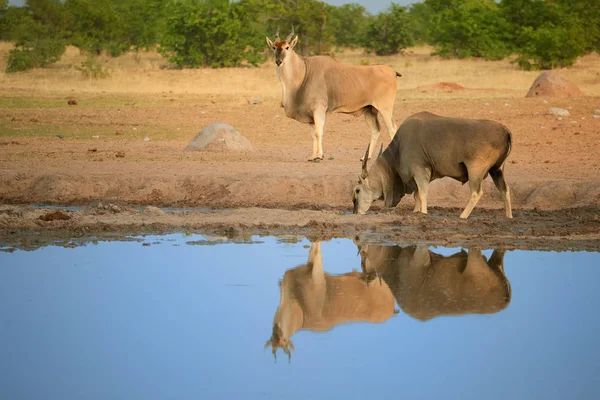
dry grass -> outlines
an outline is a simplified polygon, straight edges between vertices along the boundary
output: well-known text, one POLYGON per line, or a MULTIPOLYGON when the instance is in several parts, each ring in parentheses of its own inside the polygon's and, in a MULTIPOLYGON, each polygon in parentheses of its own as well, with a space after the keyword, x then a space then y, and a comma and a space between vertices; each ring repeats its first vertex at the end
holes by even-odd
MULTIPOLYGON (((218 96, 236 102, 258 97, 275 101, 279 99, 280 89, 272 62, 268 62, 257 68, 241 68, 178 70, 160 69, 168 64, 157 52, 132 53, 116 58, 100 57, 99 62, 111 73, 108 78, 96 80, 84 77, 74 66, 78 66, 85 58, 76 48, 69 48, 59 63, 47 68, 12 74, 0 73, 0 87, 4 88, 2 96, 21 97, 28 93, 32 99, 38 99, 50 94, 86 93, 90 95, 101 93, 132 96, 141 101, 147 96, 159 94, 171 95, 218 96)), ((389 64, 404 75, 399 80, 399 98, 522 98, 539 72, 521 71, 507 60, 490 62, 479 60, 447 60, 430 55, 431 47, 415 47, 398 56, 386 57, 375 57, 356 50, 340 52, 335 56, 341 62, 357 64, 389 64), (434 84, 438 82, 454 82, 470 89, 485 89, 447 92, 441 91, 432 92, 417 89, 421 86, 434 84)), ((560 70, 562 75, 580 87, 587 96, 600 96, 600 54, 591 54, 579 59, 573 67, 560 70)), ((10 43, 0 43, 0 71, 4 71, 10 43)))

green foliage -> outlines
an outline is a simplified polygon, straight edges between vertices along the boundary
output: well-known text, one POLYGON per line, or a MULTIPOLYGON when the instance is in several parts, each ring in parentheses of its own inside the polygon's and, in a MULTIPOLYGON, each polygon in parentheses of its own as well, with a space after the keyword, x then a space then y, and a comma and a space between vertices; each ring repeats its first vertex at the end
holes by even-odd
POLYGON ((576 58, 584 54, 594 48, 594 41, 598 40, 600 33, 598 25, 588 27, 585 22, 595 21, 600 15, 597 4, 593 6, 592 2, 584 0, 550 2, 538 0, 503 0, 501 4, 501 13, 511 24, 511 28, 515 33, 514 43, 517 49, 518 56, 515 62, 523 69, 549 69, 568 66, 572 65, 576 58))
POLYGON ((19 47, 9 51, 9 55, 6 72, 15 72, 27 70, 33 68, 37 68, 46 66, 58 61, 64 52, 66 46, 64 41, 51 38, 37 40, 34 47, 19 47))
POLYGON ((376 16, 370 21, 366 31, 365 48, 370 51, 374 51, 378 55, 387 55, 396 54, 405 48, 413 45, 411 19, 405 8, 392 3, 387 12, 381 13, 376 16))
POLYGON ((585 44, 584 33, 582 29, 570 28, 548 24, 535 29, 528 27, 521 29, 520 33, 520 37, 526 44, 519 49, 519 55, 515 61, 522 68, 527 70, 536 69, 549 69, 569 66, 573 64, 576 58, 584 54, 585 50, 585 44))
POLYGON ((16 38, 15 32, 19 27, 23 19, 29 17, 28 13, 26 8, 22 7, 17 7, 12 6, 0 9, 0 40, 8 41, 15 40, 16 38))
POLYGON ((159 51, 166 56, 175 64, 180 67, 199 67, 203 66, 220 67, 229 67, 242 65, 245 61, 255 65, 262 60, 263 39, 255 29, 253 22, 256 16, 243 0, 235 3, 230 3, 226 0, 209 0, 205 1, 183 0, 171 0, 167 5, 167 27, 159 51))
POLYGON ((12 28, 11 35, 15 42, 15 48, 10 51, 6 71, 11 72, 23 71, 28 69, 42 67, 49 65, 59 60, 66 48, 66 42, 60 32, 63 21, 61 11, 62 4, 57 0, 31 0, 27 2, 30 8, 30 13, 15 13, 18 15, 17 24, 12 28))
POLYGON ((331 31, 331 34, 336 45, 342 47, 347 47, 352 48, 359 47, 365 40, 366 31, 371 17, 363 6, 356 4, 346 4, 339 7, 332 7, 330 13, 328 26, 331 31))
POLYGON ((498 13, 494 1, 454 0, 425 0, 425 4, 435 11, 431 17, 431 29, 429 33, 429 39, 436 49, 435 54, 447 57, 463 58, 468 57, 481 57, 491 60, 504 58, 512 52, 509 24, 498 13))

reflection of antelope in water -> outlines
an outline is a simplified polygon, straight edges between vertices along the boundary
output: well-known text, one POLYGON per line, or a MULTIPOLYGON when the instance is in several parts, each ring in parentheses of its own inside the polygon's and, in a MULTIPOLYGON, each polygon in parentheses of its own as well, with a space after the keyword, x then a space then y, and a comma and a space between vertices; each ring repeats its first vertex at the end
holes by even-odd
POLYGON ((278 348, 282 348, 285 354, 291 357, 290 349, 294 350, 290 337, 300 329, 316 331, 328 331, 338 324, 361 321, 376 323, 384 322, 394 314, 395 302, 391 291, 385 282, 368 285, 361 279, 362 273, 352 272, 342 275, 334 276, 324 273, 320 242, 314 242, 311 247, 307 263, 286 271, 280 285, 280 302, 274 318, 272 335, 265 347, 271 346, 275 357, 278 348))
POLYGON ((441 315, 486 314, 495 313, 507 307, 511 299, 511 285, 504 274, 504 251, 495 250, 489 260, 477 249, 472 249, 467 252, 463 250, 450 256, 443 256, 430 251, 427 247, 413 246, 403 248, 390 246, 359 245, 363 270, 367 275, 367 280, 373 280, 377 274, 389 285, 401 309, 406 313, 419 320, 428 320, 441 315))

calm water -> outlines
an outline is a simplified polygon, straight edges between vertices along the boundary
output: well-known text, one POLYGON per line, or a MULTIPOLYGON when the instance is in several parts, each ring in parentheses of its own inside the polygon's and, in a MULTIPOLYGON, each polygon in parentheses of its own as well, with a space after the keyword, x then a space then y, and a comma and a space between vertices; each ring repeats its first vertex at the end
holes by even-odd
POLYGON ((361 255, 351 239, 312 244, 305 240, 293 244, 273 238, 255 238, 260 243, 246 244, 190 245, 186 242, 203 243, 200 236, 171 235, 158 238, 144 237, 150 248, 138 242, 104 242, 77 248, 47 247, 31 252, 0 253, 0 399, 245 399, 249 398, 322 399, 338 398, 477 399, 600 399, 600 334, 600 253, 513 251, 503 252, 435 248, 361 246, 361 255), (295 349, 289 362, 283 347, 278 347, 276 363, 266 341, 286 346, 289 335, 295 349), (314 330, 295 330, 299 322, 314 330))

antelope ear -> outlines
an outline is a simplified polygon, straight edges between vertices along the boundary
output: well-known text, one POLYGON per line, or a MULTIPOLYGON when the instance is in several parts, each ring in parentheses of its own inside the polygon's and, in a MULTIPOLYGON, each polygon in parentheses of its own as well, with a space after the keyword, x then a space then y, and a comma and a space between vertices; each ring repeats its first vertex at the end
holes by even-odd
POLYGON ((298 36, 296 35, 294 39, 291 41, 290 45, 290 49, 293 49, 296 45, 298 41, 298 36))
POLYGON ((272 41, 267 37, 266 36, 266 41, 269 47, 272 47, 270 48, 275 49, 275 47, 272 41))

